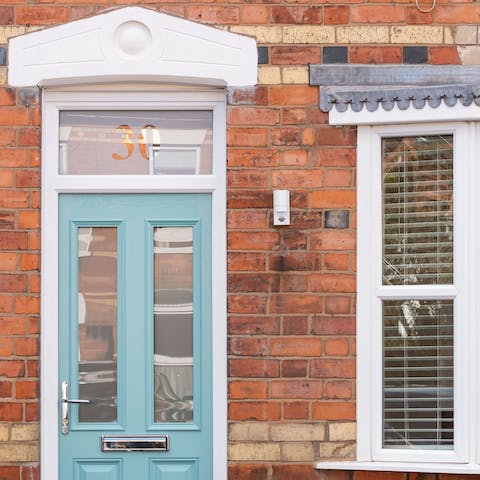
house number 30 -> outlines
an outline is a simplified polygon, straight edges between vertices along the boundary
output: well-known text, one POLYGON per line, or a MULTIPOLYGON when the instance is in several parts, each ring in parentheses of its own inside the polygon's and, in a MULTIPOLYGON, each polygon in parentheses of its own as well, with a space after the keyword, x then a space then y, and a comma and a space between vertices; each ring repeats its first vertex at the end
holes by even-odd
MULTIPOLYGON (((121 143, 125 146, 127 150, 126 155, 122 155, 118 153, 113 153, 111 157, 115 160, 127 160, 133 155, 134 151, 134 132, 131 126, 127 125, 120 125, 114 130, 121 132, 122 136, 121 143)), ((148 161, 149 157, 147 150, 146 141, 145 142, 144 132, 155 129, 155 127, 151 125, 144 125, 140 130, 137 137, 138 141, 138 148, 142 157, 148 161)))

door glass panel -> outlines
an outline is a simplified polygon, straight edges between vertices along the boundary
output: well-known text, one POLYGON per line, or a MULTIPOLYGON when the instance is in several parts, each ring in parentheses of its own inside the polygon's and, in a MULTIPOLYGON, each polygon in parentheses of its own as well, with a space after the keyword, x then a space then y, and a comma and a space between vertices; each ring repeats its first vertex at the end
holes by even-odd
POLYGON ((212 111, 61 111, 60 113, 59 148, 59 173, 70 175, 86 174, 92 175, 131 174, 156 175, 195 175, 212 173, 212 134, 213 116, 212 111))
POLYGON ((193 281, 193 227, 154 227, 154 403, 154 422, 193 422, 193 295, 192 291, 193 281))
POLYGON ((112 422, 117 420, 117 285, 117 227, 78 227, 78 350, 79 398, 91 400, 91 405, 79 405, 79 422, 112 422))

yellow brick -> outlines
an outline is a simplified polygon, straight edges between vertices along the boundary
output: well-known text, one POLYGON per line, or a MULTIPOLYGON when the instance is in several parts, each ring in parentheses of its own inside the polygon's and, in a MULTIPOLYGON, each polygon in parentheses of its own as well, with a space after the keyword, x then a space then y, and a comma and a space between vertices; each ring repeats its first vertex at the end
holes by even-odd
POLYGON ((346 26, 342 27, 337 27, 336 32, 336 37, 337 43, 354 44, 367 44, 371 43, 376 44, 380 43, 385 44, 389 44, 389 28, 385 26, 346 26))
POLYGON ((7 85, 7 67, 0 67, 0 85, 7 85))
POLYGON ((0 462, 33 462, 38 461, 39 457, 38 453, 39 453, 38 445, 31 443, 2 443, 0 446, 0 462))
POLYGON ((247 440, 251 441, 268 440, 269 436, 269 428, 268 424, 261 422, 245 422, 241 423, 231 424, 229 428, 229 440, 247 440))
POLYGON ((281 72, 280 67, 274 66, 260 65, 258 68, 258 83, 264 85, 270 85, 281 84, 281 72))
POLYGON ((38 424, 18 424, 13 426, 11 432, 11 440, 37 440, 39 437, 39 429, 38 424))
POLYGON ((276 461, 280 460, 280 445, 276 443, 256 442, 254 443, 237 443, 229 446, 229 459, 233 461, 276 461))
POLYGON ((356 440, 356 423, 352 422, 345 422, 343 423, 333 423, 329 424, 329 440, 334 441, 341 441, 356 440))
POLYGON ((452 45, 455 43, 454 40, 454 33, 452 28, 450 27, 444 27, 444 39, 443 43, 447 45, 452 45))
POLYGON ((293 26, 283 27, 283 43, 296 44, 316 44, 335 43, 335 28, 330 26, 314 26, 300 25, 298 26, 293 26))
MULTIPOLYGON (((452 28, 449 29, 452 33, 455 44, 460 45, 477 45, 477 38, 478 27, 473 25, 463 25, 452 28)), ((445 27, 446 31, 448 27, 445 27)))
POLYGON ((443 44, 443 28, 436 26, 420 26, 393 26, 392 25, 390 35, 392 45, 396 43, 405 44, 443 44))
POLYGON ((8 441, 10 437, 9 436, 9 429, 8 425, 2 424, 0 426, 0 441, 8 441))
POLYGON ((281 444, 281 461, 304 462, 312 462, 315 460, 314 447, 312 443, 304 442, 286 442, 281 444))
POLYGON ((24 34, 26 30, 23 26, 19 27, 7 26, 4 26, 0 27, 0 44, 6 44, 9 38, 24 34))
POLYGON ((263 26, 236 26, 229 28, 231 32, 237 33, 254 37, 258 42, 262 44, 275 43, 280 43, 282 38, 282 27, 274 26, 269 27, 263 26))
POLYGON ((42 30, 49 27, 39 26, 27 26, 26 29, 26 33, 30 33, 36 31, 42 30))
POLYGON ((330 442, 324 442, 319 444, 319 452, 320 460, 332 459, 353 460, 355 459, 356 452, 356 448, 354 443, 339 442, 334 443, 330 442))
POLYGON ((271 439, 274 441, 320 441, 325 439, 325 426, 321 423, 308 424, 294 423, 287 424, 271 425, 271 439))
POLYGON ((299 66, 293 67, 289 67, 291 66, 282 68, 282 79, 284 84, 309 84, 309 74, 308 67, 304 66, 299 66))
POLYGON ((480 64, 480 46, 458 46, 457 50, 462 64, 467 65, 475 65, 480 64))

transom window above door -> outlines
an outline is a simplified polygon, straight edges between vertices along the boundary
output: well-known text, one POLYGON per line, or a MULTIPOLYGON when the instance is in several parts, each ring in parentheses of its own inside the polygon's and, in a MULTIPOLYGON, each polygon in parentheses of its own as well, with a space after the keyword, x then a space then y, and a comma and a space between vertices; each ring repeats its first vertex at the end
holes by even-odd
POLYGON ((212 148, 213 114, 212 110, 165 110, 159 111, 137 110, 108 111, 80 110, 60 111, 59 144, 59 174, 67 175, 207 175, 212 173, 212 148))

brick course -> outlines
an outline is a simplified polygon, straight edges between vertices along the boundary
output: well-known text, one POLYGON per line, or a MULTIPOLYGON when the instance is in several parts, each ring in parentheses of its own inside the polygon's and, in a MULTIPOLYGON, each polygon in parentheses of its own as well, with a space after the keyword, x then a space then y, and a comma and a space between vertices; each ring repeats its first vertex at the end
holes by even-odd
MULTIPOLYGON (((362 480, 366 479, 445 480, 461 476, 358 472, 317 472, 312 467, 314 460, 355 458, 355 157, 356 129, 329 127, 327 116, 318 110, 318 88, 308 85, 308 63, 322 63, 324 47, 341 47, 349 63, 404 63, 406 47, 421 47, 429 64, 479 63, 478 28, 480 6, 475 2, 439 3, 431 13, 420 13, 412 4, 353 0, 317 1, 307 0, 254 3, 242 0, 133 2, 101 0, 59 0, 54 3, 9 1, 0 6, 0 48, 7 47, 8 38, 41 28, 88 16, 107 8, 134 3, 256 38, 269 62, 259 67, 259 86, 228 90, 228 231, 229 433, 229 480, 362 480), (272 226, 272 189, 288 188, 292 195, 292 225, 278 228, 272 226), (335 223, 325 220, 336 215, 347 220, 335 223)), ((13 89, 6 86, 6 67, 0 67, 0 478, 7 480, 35 480, 39 478, 38 458, 39 269, 40 108, 37 89, 13 89)))

